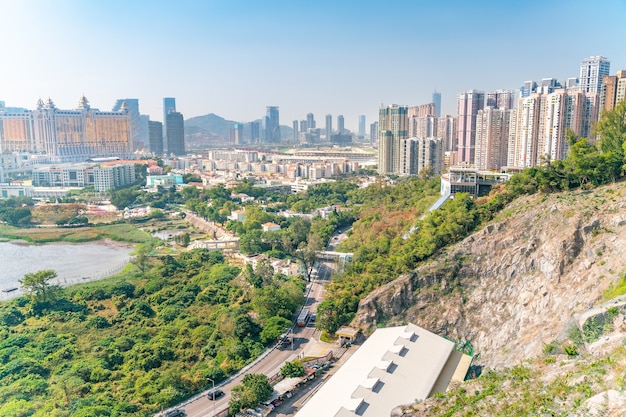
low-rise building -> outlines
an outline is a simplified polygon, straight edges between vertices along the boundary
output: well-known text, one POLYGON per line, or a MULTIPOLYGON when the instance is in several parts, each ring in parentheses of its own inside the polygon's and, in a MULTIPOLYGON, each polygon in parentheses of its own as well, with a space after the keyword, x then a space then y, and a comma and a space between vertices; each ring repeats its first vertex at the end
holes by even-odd
POLYGON ((266 222, 268 223, 264 223, 262 226, 263 231, 267 232, 268 231, 277 231, 281 229, 281 226, 272 222, 266 222))
POLYGON ((235 211, 231 211, 231 215, 228 218, 229 220, 241 222, 243 223, 245 220, 245 210, 233 210, 235 211))
POLYGON ((153 175, 147 176, 146 181, 146 188, 155 188, 158 186, 166 187, 170 187, 176 185, 183 185, 183 176, 179 174, 168 173, 167 175, 153 175))
POLYGON ((21 197, 32 197, 33 186, 29 185, 26 185, 21 182, 18 183, 14 182, 1 184, 0 182, 0 198, 21 197))
POLYGON ((395 407, 423 400, 435 393, 445 391, 452 380, 463 380, 471 361, 469 356, 454 349, 454 343, 413 324, 402 326, 377 329, 299 411, 295 417, 316 417, 320 416, 349 417, 355 416, 374 417, 389 416, 395 407))
POLYGON ((108 163, 69 163, 37 166, 33 168, 33 186, 38 187, 79 187, 94 186, 95 191, 107 191, 114 188, 130 185, 134 183, 135 179, 134 163, 106 162, 108 163))

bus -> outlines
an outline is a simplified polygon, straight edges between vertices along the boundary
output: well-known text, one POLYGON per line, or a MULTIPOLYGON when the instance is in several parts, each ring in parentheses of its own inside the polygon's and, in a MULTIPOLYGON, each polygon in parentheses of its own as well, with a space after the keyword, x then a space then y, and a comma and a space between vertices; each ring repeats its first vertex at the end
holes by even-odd
POLYGON ((309 318, 311 312, 307 309, 302 309, 298 317, 297 322, 297 326, 301 327, 305 327, 309 318))

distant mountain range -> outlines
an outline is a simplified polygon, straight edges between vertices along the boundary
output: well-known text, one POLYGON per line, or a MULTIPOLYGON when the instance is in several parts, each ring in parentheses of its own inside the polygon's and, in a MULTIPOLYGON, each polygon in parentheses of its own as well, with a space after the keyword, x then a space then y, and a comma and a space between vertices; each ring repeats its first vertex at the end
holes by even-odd
MULTIPOLYGON (((234 121, 225 119, 213 113, 205 115, 193 117, 189 119, 185 120, 185 130, 186 138, 199 145, 203 142, 208 141, 209 143, 218 140, 224 140, 228 138, 230 128, 236 123, 241 123, 234 121)), ((292 131, 292 127, 281 125, 281 136, 285 139, 291 139, 292 131)), ((250 124, 253 122, 244 122, 244 139, 249 142, 250 136, 250 124)), ((261 123, 261 120, 254 120, 261 123)))
POLYGON ((197 132, 210 133, 221 136, 225 138, 228 137, 229 128, 236 122, 225 119, 215 114, 211 113, 206 115, 193 117, 189 119, 185 120, 185 130, 189 129, 192 132, 197 132))

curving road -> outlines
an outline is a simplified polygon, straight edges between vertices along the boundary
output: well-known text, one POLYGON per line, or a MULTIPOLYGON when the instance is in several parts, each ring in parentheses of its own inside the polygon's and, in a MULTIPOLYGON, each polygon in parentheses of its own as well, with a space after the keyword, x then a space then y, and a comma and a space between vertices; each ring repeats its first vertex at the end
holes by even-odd
MULTIPOLYGON (((270 377, 278 372, 285 362, 290 361, 310 350, 316 342, 315 336, 319 336, 319 332, 312 326, 305 327, 294 327, 291 332, 294 342, 291 347, 283 350, 277 348, 273 348, 250 365, 242 370, 236 376, 217 386, 225 392, 224 396, 216 401, 209 400, 206 396, 206 392, 189 400, 182 406, 188 417, 209 417, 226 414, 221 413, 228 409, 228 404, 232 387, 241 383, 244 375, 248 373, 264 374, 270 377)), ((317 266, 319 273, 319 277, 315 279, 308 285, 305 306, 314 313, 323 296, 324 284, 329 281, 332 270, 327 265, 321 264, 317 266)))
MULTIPOLYGON (((224 391, 225 395, 214 402, 206 397, 208 390, 188 400, 176 408, 185 410, 187 417, 201 417, 226 416, 232 387, 241 383, 244 375, 248 373, 264 374, 270 377, 277 374, 285 362, 293 360, 299 356, 308 356, 316 351, 316 345, 324 342, 319 342, 319 332, 310 324, 306 327, 293 327, 290 334, 293 338, 294 342, 290 348, 282 349, 272 348, 237 374, 216 387, 224 391)), ((316 313, 317 305, 323 300, 324 286, 329 281, 333 270, 330 263, 320 263, 315 265, 319 275, 310 282, 307 287, 305 305, 312 313, 316 313)), ((331 240, 328 246, 328 250, 333 250, 346 236, 347 228, 337 232, 331 240)))

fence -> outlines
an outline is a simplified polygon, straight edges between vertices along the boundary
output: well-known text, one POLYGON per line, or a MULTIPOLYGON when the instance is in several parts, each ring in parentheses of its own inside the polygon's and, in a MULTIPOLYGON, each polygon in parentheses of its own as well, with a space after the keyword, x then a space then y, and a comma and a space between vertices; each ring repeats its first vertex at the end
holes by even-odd
POLYGON ((120 273, 131 261, 133 259, 130 257, 118 265, 117 265, 105 271, 101 271, 95 274, 91 274, 88 276, 66 276, 56 278, 56 283, 62 286, 66 286, 84 282, 94 281, 120 273))

